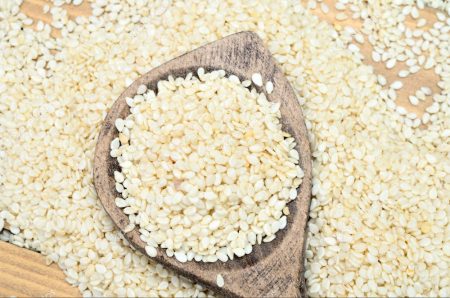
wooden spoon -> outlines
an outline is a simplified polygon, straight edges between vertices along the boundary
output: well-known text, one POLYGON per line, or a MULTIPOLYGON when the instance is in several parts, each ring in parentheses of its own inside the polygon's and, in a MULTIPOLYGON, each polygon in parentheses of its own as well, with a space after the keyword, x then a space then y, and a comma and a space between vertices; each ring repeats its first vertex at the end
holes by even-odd
MULTIPOLYGON (((261 73, 264 82, 272 81, 274 85, 273 93, 266 95, 270 101, 281 101, 282 127, 294 137, 297 143, 296 148, 300 154, 300 165, 305 174, 299 190, 297 199, 289 203, 288 227, 276 233, 276 238, 272 242, 255 245, 251 254, 225 262, 208 263, 192 261, 185 263, 178 262, 174 257, 168 257, 163 249, 158 249, 157 257, 151 258, 178 273, 204 285, 216 292, 225 296, 257 297, 266 296, 276 297, 285 296, 305 297, 305 288, 303 275, 305 232, 310 202, 311 184, 311 164, 309 143, 301 109, 293 90, 260 38, 253 32, 241 32, 208 44, 174 59, 152 70, 138 79, 123 92, 109 111, 99 135, 94 162, 94 182, 97 193, 106 211, 134 248, 145 254, 145 243, 140 239, 138 228, 125 234, 124 229, 129 223, 128 217, 115 203, 115 198, 121 195, 115 191, 114 170, 121 170, 116 160, 110 156, 110 142, 119 135, 114 125, 116 118, 125 118, 131 113, 125 99, 135 95, 139 85, 144 84, 156 92, 158 81, 167 79, 169 75, 176 77, 185 77, 189 72, 196 73, 197 68, 202 67, 207 71, 223 69, 229 74, 234 74, 242 80, 251 79, 252 73, 261 73), (218 273, 223 276, 225 283, 224 287, 217 287, 216 280, 218 273)), ((254 86, 260 92, 265 92, 265 88, 254 86)))

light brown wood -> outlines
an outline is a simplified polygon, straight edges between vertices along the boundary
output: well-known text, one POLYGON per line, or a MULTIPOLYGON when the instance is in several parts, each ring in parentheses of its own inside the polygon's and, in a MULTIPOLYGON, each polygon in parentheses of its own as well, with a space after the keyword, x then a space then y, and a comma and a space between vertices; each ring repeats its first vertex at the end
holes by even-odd
MULTIPOLYGON (((415 92, 415 89, 424 84, 428 85, 435 92, 441 91, 436 85, 437 79, 436 75, 431 71, 426 71, 421 70, 416 74, 408 78, 406 83, 402 78, 406 88, 400 89, 398 103, 404 106, 410 111, 414 111, 420 115, 423 114, 425 107, 431 103, 430 97, 425 102, 416 107, 411 106, 408 102, 407 96, 415 92)), ((24 268, 20 266, 20 261, 15 269, 20 271, 20 276, 24 277, 19 287, 14 287, 1 280, 7 280, 13 272, 6 269, 0 270, 0 296, 23 296, 22 292, 31 293, 32 296, 40 296, 40 292, 35 291, 33 284, 28 282, 33 280, 33 276, 24 268)), ((51 4, 51 0, 24 0, 21 11, 36 21, 42 20, 45 23, 51 23, 50 13, 44 14, 42 9, 45 4, 51 4)), ((402 68, 398 66, 392 70, 386 69, 382 63, 376 63, 371 60, 371 48, 367 40, 364 44, 360 45, 362 52, 366 58, 363 63, 373 66, 375 73, 382 74, 391 82, 399 79, 397 73, 402 68)), ((335 20, 336 11, 334 7, 335 0, 324 0, 330 8, 330 12, 325 15, 318 9, 312 11, 322 19, 337 27, 341 26, 350 25, 358 29, 361 25, 361 21, 349 19, 342 22, 335 20)), ((62 7, 67 9, 70 19, 80 15, 88 16, 92 12, 86 0, 81 6, 66 5, 62 7)), ((17 252, 11 254, 2 249, 5 244, 0 241, 0 263, 23 251, 28 252, 25 248, 13 247, 17 252)), ((44 272, 41 274, 51 276, 55 281, 59 280, 65 283, 64 276, 58 266, 52 265, 50 269, 60 274, 44 272)), ((429 23, 435 21, 434 9, 427 9, 421 14, 429 23)), ((33 257, 38 263, 45 264, 44 257, 32 251, 33 257)), ((57 31, 53 29, 52 36, 59 36, 57 31)), ((28 260, 28 256, 24 255, 24 261, 28 260)), ((32 26, 36 26, 36 22, 32 26)))
POLYGON ((65 281, 65 276, 61 269, 55 263, 47 267, 44 257, 39 253, 0 241, 0 297, 10 296, 29 297, 72 297, 81 296, 77 288, 73 287, 65 281))
MULTIPOLYGON (((152 70, 138 79, 122 93, 107 115, 99 136, 94 159, 94 182, 97 194, 107 212, 122 232, 129 223, 128 215, 115 205, 115 198, 121 195, 115 190, 114 170, 120 170, 116 159, 110 156, 110 145, 112 140, 119 135, 114 123, 117 118, 124 118, 131 113, 125 99, 136 95, 138 86, 144 84, 157 93, 157 81, 167 79, 169 75, 176 77, 184 77, 190 72, 195 73, 199 66, 209 70, 223 69, 229 74, 234 74, 242 80, 250 80, 253 73, 261 73, 264 82, 273 81, 274 89, 273 94, 266 94, 270 101, 280 102, 281 119, 283 130, 289 132, 295 139, 297 144, 296 148, 300 155, 299 163, 305 174, 303 181, 298 190, 298 197, 288 205, 290 211, 287 228, 278 232, 275 241, 254 246, 252 254, 225 262, 206 263, 193 261, 181 263, 172 257, 168 257, 163 249, 158 249, 158 253, 154 260, 197 282, 225 296, 254 297, 269 296, 274 297, 287 296, 294 297, 305 296, 303 274, 303 256, 306 224, 308 215, 311 191, 311 161, 309 144, 306 128, 298 101, 292 88, 268 50, 264 46, 262 41, 254 32, 241 32, 201 47, 174 59, 152 70), (220 273, 226 281, 223 288, 217 287, 216 278, 220 273)), ((132 245, 145 254, 145 243, 139 238, 138 226, 132 231, 124 234, 132 245)), ((260 92, 265 92, 264 88, 254 87, 260 92)))

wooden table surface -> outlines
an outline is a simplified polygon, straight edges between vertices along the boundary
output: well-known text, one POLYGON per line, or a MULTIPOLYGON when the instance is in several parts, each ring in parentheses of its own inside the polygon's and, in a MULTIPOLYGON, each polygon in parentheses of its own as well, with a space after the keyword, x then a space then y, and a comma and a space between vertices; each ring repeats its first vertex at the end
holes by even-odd
MULTIPOLYGON (((65 276, 61 269, 55 264, 47 266, 44 257, 38 253, 0 241, 0 296, 15 296, 22 297, 26 296, 55 297, 79 296, 80 292, 65 281, 65 276)), ((421 116, 427 106, 431 104, 431 99, 429 95, 425 101, 416 106, 409 105, 408 96, 414 94, 425 82, 434 92, 441 92, 436 84, 438 79, 433 70, 421 71, 406 78, 399 78, 396 73, 405 68, 403 63, 397 63, 396 67, 390 70, 386 69, 383 63, 374 63, 370 57, 372 49, 367 41, 359 46, 365 58, 364 62, 374 67, 375 73, 384 75, 390 83, 397 80, 401 80, 405 86, 397 92, 398 96, 397 103, 403 106, 408 110, 421 116)), ((21 11, 36 21, 40 20, 46 23, 51 23, 51 13, 42 13, 45 4, 51 5, 51 1, 41 0, 25 0, 21 7, 21 11)), ((353 28, 361 28, 361 21, 349 19, 340 22, 335 19, 336 12, 332 0, 325 0, 331 11, 325 15, 319 8, 313 10, 315 14, 332 24, 338 29, 350 24, 353 28)), ((91 9, 86 1, 81 6, 67 5, 62 6, 68 11, 69 18, 90 15, 91 9)), ((436 19, 433 9, 426 9, 421 11, 421 17, 426 18, 432 24, 436 19)), ((413 20, 406 20, 407 25, 413 27, 413 20)), ((51 35, 58 37, 60 32, 54 30, 51 35)), ((36 26, 36 22, 31 26, 36 26)))
POLYGON ((8 296, 27 297, 56 297, 79 296, 80 294, 77 288, 73 287, 65 281, 65 275, 59 267, 55 264, 47 266, 45 262, 45 258, 39 253, 0 241, 0 297, 8 296))

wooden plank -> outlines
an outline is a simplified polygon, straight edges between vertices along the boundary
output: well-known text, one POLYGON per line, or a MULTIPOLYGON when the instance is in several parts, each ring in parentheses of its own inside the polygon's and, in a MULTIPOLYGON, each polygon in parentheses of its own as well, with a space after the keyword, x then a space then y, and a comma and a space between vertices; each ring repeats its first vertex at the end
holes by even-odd
POLYGON ((0 296, 43 297, 73 297, 80 296, 78 289, 72 286, 65 281, 65 275, 59 267, 55 264, 47 266, 44 257, 39 253, 0 241, 0 296))

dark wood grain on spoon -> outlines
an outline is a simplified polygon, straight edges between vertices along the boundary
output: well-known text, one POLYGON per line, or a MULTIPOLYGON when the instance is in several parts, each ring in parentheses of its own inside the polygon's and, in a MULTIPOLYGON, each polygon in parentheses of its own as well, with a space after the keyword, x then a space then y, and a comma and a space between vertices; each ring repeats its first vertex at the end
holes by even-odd
MULTIPOLYGON (((208 44, 174 59, 152 70, 138 79, 123 92, 109 111, 99 135, 94 162, 94 182, 97 193, 105 209, 122 232, 129 223, 128 217, 115 203, 115 198, 121 195, 115 191, 114 170, 121 170, 116 160, 110 156, 110 142, 119 135, 114 125, 116 117, 125 118, 130 114, 129 108, 125 101, 126 97, 134 97, 140 84, 145 84, 157 93, 157 81, 168 79, 169 74, 175 77, 184 77, 190 72, 195 73, 200 66, 207 71, 223 69, 229 74, 237 75, 241 80, 245 79, 250 80, 253 73, 261 73, 264 82, 273 81, 274 89, 272 94, 266 94, 269 101, 281 101, 282 128, 294 137, 297 143, 296 149, 300 154, 300 165, 305 174, 303 181, 298 190, 298 198, 288 204, 290 212, 287 228, 276 233, 276 238, 272 242, 255 245, 251 254, 225 262, 206 263, 193 261, 185 263, 178 262, 174 257, 168 257, 163 249, 158 249, 158 254, 153 259, 178 273, 204 285, 216 292, 225 296, 258 297, 270 297, 305 296, 305 286, 303 277, 305 232, 310 202, 311 184, 311 162, 309 142, 301 109, 292 88, 259 37, 253 32, 241 32, 208 44), (225 285, 221 288, 216 285, 216 278, 220 273, 225 281, 225 285)), ((135 248, 145 254, 145 243, 140 239, 138 228, 123 234, 135 248)), ((264 88, 254 87, 260 92, 265 92, 264 88)))

